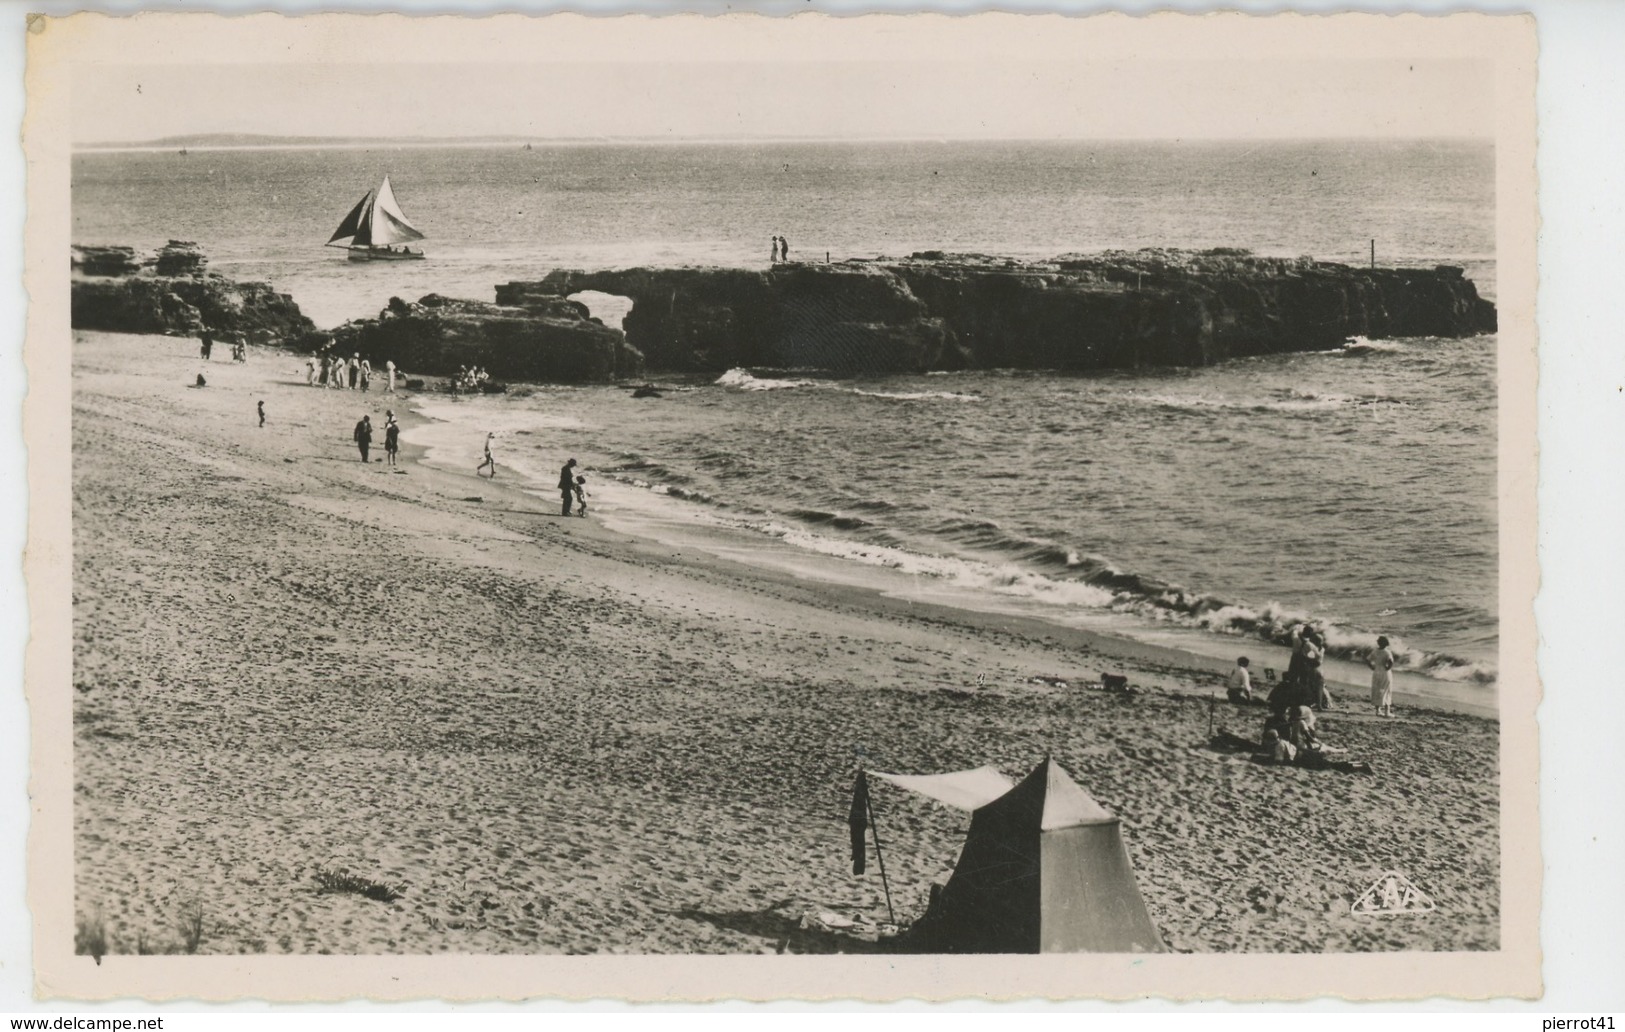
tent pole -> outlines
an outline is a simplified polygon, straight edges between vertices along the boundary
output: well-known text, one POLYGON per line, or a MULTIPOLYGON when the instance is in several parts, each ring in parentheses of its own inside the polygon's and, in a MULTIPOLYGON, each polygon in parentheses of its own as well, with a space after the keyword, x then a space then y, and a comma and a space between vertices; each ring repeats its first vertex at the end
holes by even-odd
POLYGON ((875 844, 877 860, 881 874, 888 907, 888 912, 892 925, 897 924, 889 888, 889 882, 886 874, 880 840, 878 836, 878 827, 875 820, 872 799, 866 798, 870 826, 875 844))

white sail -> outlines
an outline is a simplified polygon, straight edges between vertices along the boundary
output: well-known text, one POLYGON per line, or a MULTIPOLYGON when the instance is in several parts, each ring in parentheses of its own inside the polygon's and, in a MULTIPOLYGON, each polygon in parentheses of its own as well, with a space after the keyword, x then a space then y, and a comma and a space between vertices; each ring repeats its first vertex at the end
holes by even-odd
POLYGON ((356 243, 367 243, 377 246, 398 244, 425 238, 423 234, 410 224, 396 201, 387 175, 376 193, 367 223, 370 230, 369 238, 363 241, 359 233, 356 243))
POLYGON ((382 247, 423 239, 424 235, 411 224, 400 209, 386 176, 377 191, 371 192, 350 212, 329 242, 348 240, 342 245, 353 248, 382 247))

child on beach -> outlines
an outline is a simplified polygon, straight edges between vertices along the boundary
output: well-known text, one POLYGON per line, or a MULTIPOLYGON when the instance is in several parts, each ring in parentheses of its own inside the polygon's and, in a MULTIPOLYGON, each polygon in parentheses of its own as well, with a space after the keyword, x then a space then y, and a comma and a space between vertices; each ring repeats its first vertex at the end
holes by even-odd
POLYGON ((1394 716, 1392 704, 1392 684, 1391 673, 1396 659, 1389 648, 1389 640, 1384 636, 1378 636, 1377 641, 1377 648, 1367 656, 1367 664, 1372 671, 1371 696, 1377 715, 1390 717, 1394 716))
POLYGON ((1227 694, 1230 701, 1237 703, 1246 703, 1252 700, 1249 669, 1250 661, 1248 657, 1243 656, 1238 658, 1235 666, 1229 676, 1227 683, 1227 694))
POLYGON ((494 433, 488 433, 484 446, 484 457, 482 462, 476 468, 476 476, 482 470, 488 467, 490 468, 490 476, 494 479, 495 471, 494 459, 491 449, 491 442, 494 437, 494 433))
POLYGON ((576 476, 575 482, 574 492, 578 507, 577 515, 585 519, 587 515, 587 508, 584 476, 576 476))

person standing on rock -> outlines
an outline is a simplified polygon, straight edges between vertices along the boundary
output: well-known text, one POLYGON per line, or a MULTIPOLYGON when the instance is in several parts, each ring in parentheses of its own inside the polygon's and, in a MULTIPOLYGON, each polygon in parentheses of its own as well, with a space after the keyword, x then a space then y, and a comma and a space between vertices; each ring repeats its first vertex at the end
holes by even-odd
POLYGON ((361 461, 366 464, 369 460, 369 453, 372 436, 372 430, 369 416, 364 415, 354 430, 354 439, 359 449, 361 461))
POLYGON ((562 497, 562 515, 568 518, 572 513, 572 505, 574 498, 575 479, 574 470, 577 464, 576 459, 570 458, 561 469, 559 487, 562 497))
POLYGON ((788 246, 787 241, 784 237, 780 236, 779 243, 780 261, 788 263, 788 246))
POLYGON ((771 237, 770 260, 770 264, 777 264, 779 256, 779 237, 775 235, 771 237))
POLYGON ((482 462, 476 469, 476 475, 488 467, 490 468, 490 475, 493 479, 495 475, 495 465, 491 447, 491 443, 494 438, 494 433, 489 433, 484 444, 484 456, 482 462))

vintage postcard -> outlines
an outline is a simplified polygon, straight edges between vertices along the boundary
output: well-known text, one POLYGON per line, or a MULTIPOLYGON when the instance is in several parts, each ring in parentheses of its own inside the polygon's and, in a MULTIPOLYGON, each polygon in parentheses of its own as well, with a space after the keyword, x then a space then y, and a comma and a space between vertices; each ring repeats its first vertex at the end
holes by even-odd
POLYGON ((1535 637, 1534 22, 1518 16, 434 17, 163 14, 32 19, 28 51, 29 687, 34 773, 29 884, 40 995, 83 998, 446 999, 1480 998, 1540 993, 1535 637))

